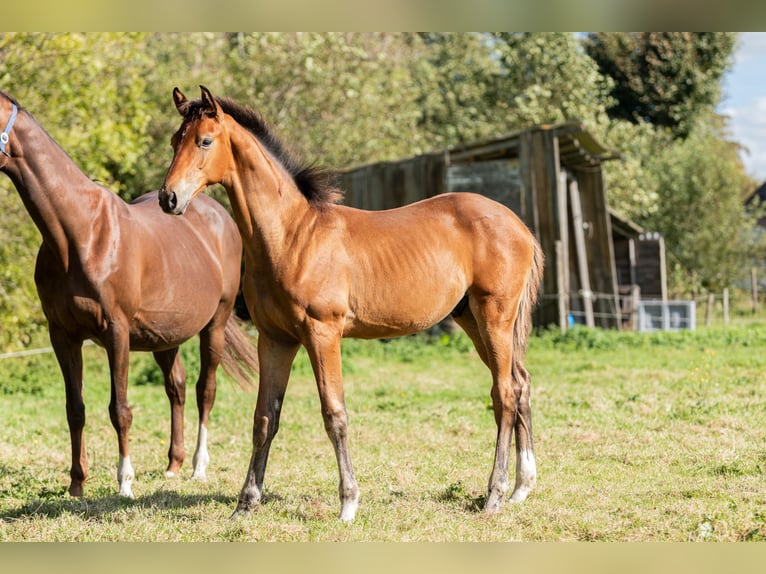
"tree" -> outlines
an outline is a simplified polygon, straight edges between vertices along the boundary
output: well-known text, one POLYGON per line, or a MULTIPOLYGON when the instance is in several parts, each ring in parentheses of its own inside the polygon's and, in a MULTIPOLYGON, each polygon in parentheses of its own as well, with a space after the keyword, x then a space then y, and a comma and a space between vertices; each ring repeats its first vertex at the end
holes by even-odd
POLYGON ((600 71, 614 81, 611 93, 616 102, 607 109, 611 118, 636 123, 644 121, 669 130, 677 137, 686 137, 700 114, 711 112, 720 99, 722 75, 729 66, 736 38, 736 34, 717 32, 698 33, 686 32, 643 32, 639 33, 594 33, 589 35, 584 44, 586 52, 598 65, 600 71))
POLYGON ((137 194, 128 190, 133 180, 139 181, 138 168, 149 144, 145 129, 151 117, 144 95, 146 88, 144 71, 151 66, 145 50, 145 34, 88 34, 16 33, 0 35, 0 59, 3 63, 0 73, 0 85, 23 104, 72 157, 85 173, 116 191, 132 196, 137 194))
POLYGON ((255 33, 231 35, 226 72, 219 92, 257 109, 274 126, 285 141, 307 158, 330 167, 339 167, 397 158, 423 151, 426 143, 417 125, 420 114, 416 101, 416 87, 408 64, 422 52, 421 42, 411 34, 368 33, 292 33, 286 34, 255 33))
POLYGON ((507 114, 497 114, 497 83, 500 77, 500 68, 497 58, 493 57, 491 35, 475 33, 421 33, 418 38, 423 42, 422 57, 412 59, 409 64, 413 80, 417 86, 416 102, 420 111, 418 128, 434 150, 501 134, 510 129, 507 114))
POLYGON ((738 146, 725 140, 720 117, 712 115, 698 118, 686 139, 677 141, 665 148, 663 152, 647 158, 647 169, 655 180, 659 208, 640 221, 650 229, 661 232, 664 236, 670 264, 676 268, 673 275, 676 285, 682 285, 691 272, 696 272, 703 287, 716 291, 729 286, 743 274, 756 247, 755 234, 756 215, 747 213, 743 208, 742 200, 745 192, 751 185, 737 153, 738 146))
POLYGON ((608 123, 606 109, 611 103, 610 95, 611 80, 599 73, 598 67, 583 51, 575 35, 568 33, 502 33, 494 33, 494 49, 501 66, 501 79, 497 86, 496 98, 517 127, 524 127, 546 123, 554 123, 575 119, 582 121, 591 129, 601 133, 608 123))

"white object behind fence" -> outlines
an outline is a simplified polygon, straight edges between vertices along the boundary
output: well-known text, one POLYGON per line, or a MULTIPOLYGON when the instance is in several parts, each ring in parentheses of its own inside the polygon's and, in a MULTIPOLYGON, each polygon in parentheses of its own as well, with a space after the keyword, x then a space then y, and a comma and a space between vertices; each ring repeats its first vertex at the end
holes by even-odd
POLYGON ((660 330, 679 330, 683 329, 696 330, 696 306, 693 300, 662 301, 640 300, 638 306, 638 330, 644 332, 660 330))

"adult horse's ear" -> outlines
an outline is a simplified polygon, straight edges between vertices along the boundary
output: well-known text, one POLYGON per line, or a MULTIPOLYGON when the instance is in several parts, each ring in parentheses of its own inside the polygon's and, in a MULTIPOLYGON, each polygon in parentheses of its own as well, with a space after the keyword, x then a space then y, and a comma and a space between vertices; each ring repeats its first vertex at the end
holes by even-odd
POLYGON ((189 101, 186 97, 180 90, 178 87, 175 87, 173 91, 173 98, 176 108, 181 116, 185 116, 189 106, 189 101))
POLYGON ((200 84, 201 98, 204 105, 205 113, 211 117, 222 119, 222 110, 208 89, 204 86, 200 84))

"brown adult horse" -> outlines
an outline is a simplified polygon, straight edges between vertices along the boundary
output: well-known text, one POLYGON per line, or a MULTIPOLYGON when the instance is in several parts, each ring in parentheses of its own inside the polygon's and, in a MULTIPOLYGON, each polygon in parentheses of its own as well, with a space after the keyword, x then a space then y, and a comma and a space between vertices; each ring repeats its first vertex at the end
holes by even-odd
MULTIPOLYGON (((292 362, 301 343, 307 349, 316 378, 325 428, 335 449, 340 477, 341 521, 353 521, 360 497, 347 444, 347 418, 341 376, 341 337, 378 338, 410 334, 425 329, 451 313, 473 341, 480 356, 490 369, 494 380, 491 393, 498 430, 494 464, 489 483, 485 511, 497 512, 508 487, 508 470, 512 433, 515 426, 517 465, 513 502, 524 500, 537 479, 532 439, 529 376, 522 364, 543 263, 540 246, 519 218, 503 206, 479 195, 464 193, 446 194, 390 211, 368 212, 334 204, 341 196, 321 171, 300 165, 285 149, 256 113, 225 99, 216 99, 203 86, 201 100, 188 101, 177 88, 173 94, 176 107, 185 120, 171 139, 175 154, 159 196, 163 210, 176 214, 187 212, 191 200, 208 185, 220 182, 226 187, 245 248, 244 296, 259 333, 260 386, 254 416, 253 453, 235 514, 249 512, 259 503, 270 444, 278 428, 279 417, 292 362)), ((183 238, 161 244, 164 249, 183 249, 183 238)))
POLYGON ((88 470, 84 439, 83 368, 81 346, 89 338, 106 348, 111 372, 110 418, 118 436, 119 450, 118 478, 120 494, 133 498, 131 486, 134 475, 129 456, 128 433, 133 418, 127 398, 129 350, 152 351, 164 375, 165 388, 171 404, 171 436, 167 474, 177 474, 184 460, 183 423, 186 374, 180 359, 179 344, 199 333, 200 339, 201 369, 196 388, 199 417, 198 439, 193 460, 195 478, 204 478, 208 461, 207 426, 216 391, 216 370, 222 358, 242 383, 249 369, 258 365, 248 339, 235 324, 231 312, 239 288, 242 247, 236 225, 220 205, 209 198, 190 211, 188 220, 169 218, 156 208, 157 192, 144 195, 131 204, 87 178, 37 121, 8 95, 0 91, 0 169, 10 177, 43 238, 37 259, 35 279, 42 307, 49 324, 50 339, 65 380, 67 418, 71 435, 72 455, 70 494, 81 497, 88 470), (182 237, 183 250, 156 249, 182 237))

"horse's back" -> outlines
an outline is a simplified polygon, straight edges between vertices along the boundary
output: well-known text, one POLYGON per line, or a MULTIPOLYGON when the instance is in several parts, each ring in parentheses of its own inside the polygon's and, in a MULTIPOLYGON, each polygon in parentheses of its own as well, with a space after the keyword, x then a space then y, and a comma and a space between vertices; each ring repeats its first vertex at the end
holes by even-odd
POLYGON ((131 333, 131 348, 138 350, 154 350, 163 346, 173 346, 193 336, 209 322, 223 300, 232 302, 239 287, 241 256, 241 240, 236 225, 223 207, 211 198, 200 197, 185 217, 168 216, 159 208, 156 192, 150 192, 127 204, 115 196, 102 194, 104 201, 94 213, 90 232, 75 248, 67 265, 63 267, 58 256, 46 243, 42 244, 36 262, 35 279, 42 306, 48 320, 86 338, 98 338, 113 317, 122 316, 128 317, 131 333), (183 249, 170 249, 176 242, 183 243, 183 249))
POLYGON ((473 259, 482 253, 504 251, 527 251, 530 256, 535 239, 520 217, 505 205, 480 194, 465 192, 454 192, 437 195, 414 203, 388 210, 370 211, 345 207, 344 218, 349 234, 348 240, 353 243, 355 239, 360 239, 362 243, 374 245, 389 244, 394 249, 416 250, 447 249, 473 259))
MULTIPOLYGON (((430 326, 453 310, 463 296, 472 289, 482 293, 504 293, 509 286, 525 280, 533 259, 534 238, 522 221, 507 207, 481 195, 461 192, 439 195, 403 207, 381 211, 367 211, 344 208, 339 210, 345 231, 342 249, 346 263, 351 305, 350 321, 346 327, 345 336, 386 336, 397 331, 413 332, 430 326)), ((339 270, 333 276, 342 276, 339 270)))
POLYGON ((131 210, 156 233, 168 236, 174 242, 189 241, 188 237, 204 242, 219 241, 226 251, 241 252, 241 237, 233 220, 224 207, 213 199, 205 195, 201 195, 191 204, 183 217, 170 216, 162 211, 159 206, 157 191, 152 191, 136 198, 129 205, 131 210))

